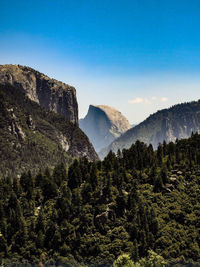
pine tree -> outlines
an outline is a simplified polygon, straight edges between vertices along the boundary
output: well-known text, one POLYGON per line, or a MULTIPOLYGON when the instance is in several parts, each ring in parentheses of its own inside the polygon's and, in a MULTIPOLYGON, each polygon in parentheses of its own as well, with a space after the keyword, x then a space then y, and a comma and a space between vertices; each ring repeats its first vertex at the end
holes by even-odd
POLYGON ((81 170, 79 166, 78 160, 75 160, 73 164, 69 167, 68 174, 68 187, 69 185, 70 189, 72 189, 76 188, 80 186, 82 182, 82 179, 81 170))

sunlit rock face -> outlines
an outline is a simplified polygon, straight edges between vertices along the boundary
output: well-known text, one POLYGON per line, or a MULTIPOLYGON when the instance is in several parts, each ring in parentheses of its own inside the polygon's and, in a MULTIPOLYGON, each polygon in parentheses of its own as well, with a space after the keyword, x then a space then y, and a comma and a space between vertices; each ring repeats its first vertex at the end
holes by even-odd
POLYGON ((80 127, 86 134, 88 136, 94 147, 97 152, 101 150, 103 148, 107 146, 114 140, 119 137, 122 133, 126 132, 131 127, 127 119, 117 110, 112 107, 104 105, 97 105, 99 106, 90 105, 89 108, 88 112, 85 118, 80 120, 80 127))
POLYGON ((75 124, 78 125, 78 106, 76 96, 76 91, 74 87, 68 85, 54 79, 52 79, 45 75, 31 68, 25 66, 15 65, 0 65, 0 84, 9 84, 19 88, 33 101, 37 102, 41 106, 47 109, 55 112, 59 114, 64 115, 66 119, 75 124))

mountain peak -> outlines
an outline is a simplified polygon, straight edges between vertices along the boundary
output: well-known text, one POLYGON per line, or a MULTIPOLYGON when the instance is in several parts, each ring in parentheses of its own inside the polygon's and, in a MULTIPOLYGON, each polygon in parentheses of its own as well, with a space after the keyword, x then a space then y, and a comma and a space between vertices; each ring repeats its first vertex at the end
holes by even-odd
POLYGON ((101 110, 105 112, 105 113, 108 117, 110 121, 111 121, 113 125, 116 125, 120 133, 122 133, 129 129, 131 127, 128 120, 127 119, 121 112, 117 110, 113 107, 106 105, 97 105, 96 107, 101 109, 101 110))
POLYGON ((88 112, 85 118, 80 120, 80 127, 88 136, 97 151, 111 143, 112 141, 130 128, 130 125, 128 121, 119 111, 114 108, 110 106, 104 105, 90 105, 89 108, 88 112))

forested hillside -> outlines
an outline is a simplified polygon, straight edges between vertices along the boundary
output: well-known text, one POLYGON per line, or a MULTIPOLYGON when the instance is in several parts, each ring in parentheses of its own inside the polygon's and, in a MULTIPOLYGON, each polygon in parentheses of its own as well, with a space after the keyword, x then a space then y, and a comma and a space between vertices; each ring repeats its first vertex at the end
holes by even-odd
POLYGON ((72 266, 83 264, 101 266, 110 266, 118 256, 124 253, 128 253, 134 262, 147 255, 150 249, 162 256, 169 263, 179 264, 183 267, 186 262, 196 262, 200 261, 200 143, 200 135, 192 134, 191 138, 178 141, 172 143, 159 145, 157 151, 154 151, 152 146, 138 141, 127 150, 118 151, 117 155, 110 152, 104 161, 90 162, 85 158, 75 160, 67 170, 63 164, 58 165, 53 171, 40 172, 35 176, 28 172, 23 174, 20 179, 13 176, 3 177, 0 181, 0 255, 4 262, 25 262, 55 265, 72 266))

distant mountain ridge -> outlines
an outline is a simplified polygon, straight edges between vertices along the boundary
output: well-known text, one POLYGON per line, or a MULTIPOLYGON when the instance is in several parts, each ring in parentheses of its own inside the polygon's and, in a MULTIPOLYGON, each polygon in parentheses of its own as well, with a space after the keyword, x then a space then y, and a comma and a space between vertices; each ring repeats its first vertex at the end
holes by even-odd
POLYGON ((130 128, 131 127, 128 121, 119 111, 112 107, 104 105, 90 105, 89 108, 88 112, 85 118, 80 120, 80 127, 86 134, 87 135, 97 151, 99 151, 104 147, 108 145, 115 139, 130 128))
POLYGON ((41 106, 51 111, 53 111, 61 115, 65 116, 66 119, 75 124, 78 125, 78 105, 76 97, 76 89, 71 86, 51 78, 31 68, 26 66, 16 65, 0 65, 0 84, 9 84, 14 86, 19 89, 28 96, 31 100, 36 102, 41 106))
POLYGON ((200 100, 176 105, 168 109, 164 109, 157 112, 150 116, 144 121, 129 130, 112 142, 109 146, 105 148, 100 151, 99 156, 102 158, 106 156, 110 150, 116 153, 118 149, 123 150, 121 149, 128 148, 137 140, 143 141, 144 143, 151 144, 156 148, 158 144, 163 142, 164 140, 167 142, 173 141, 173 143, 176 139, 189 138, 192 132, 200 132, 200 100))

